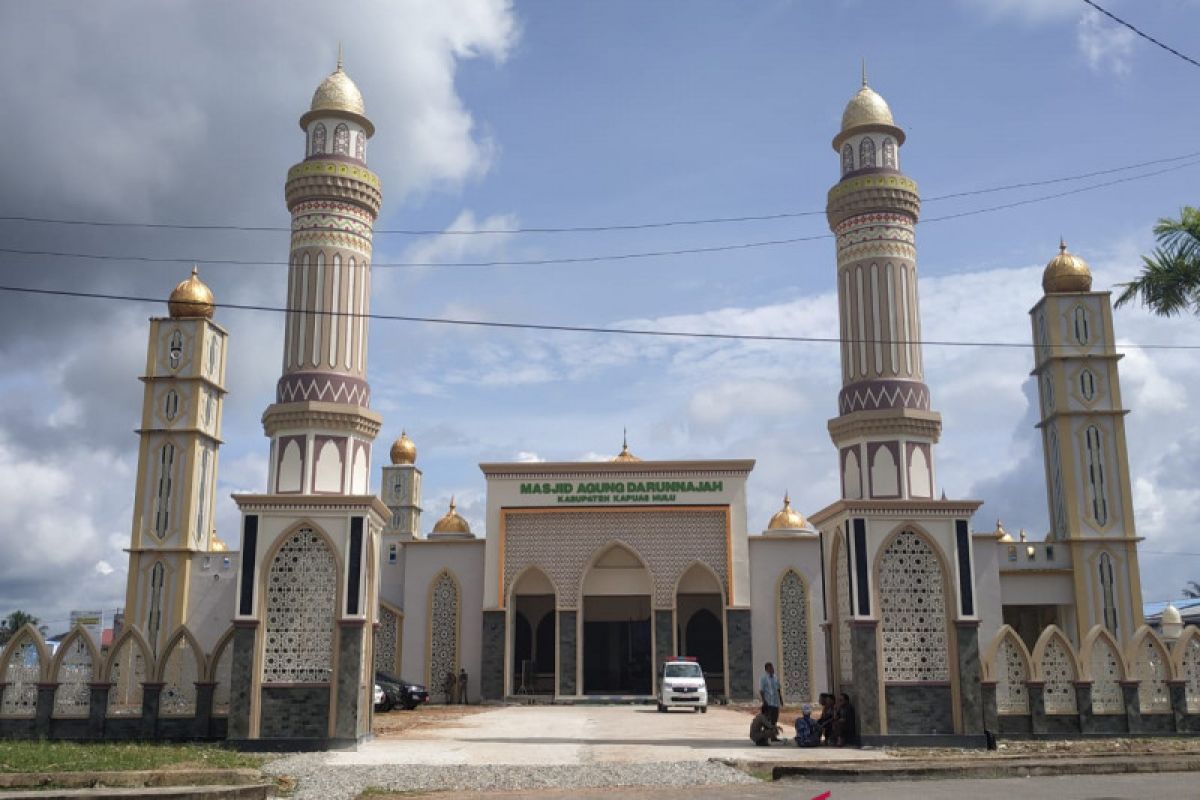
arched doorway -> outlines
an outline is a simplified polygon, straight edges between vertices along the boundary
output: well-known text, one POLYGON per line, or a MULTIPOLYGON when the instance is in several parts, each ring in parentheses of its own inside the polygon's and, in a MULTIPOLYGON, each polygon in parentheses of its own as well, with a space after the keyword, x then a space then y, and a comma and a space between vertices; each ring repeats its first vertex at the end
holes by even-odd
POLYGON ((710 695, 724 696, 726 692, 725 680, 724 623, 724 599, 720 582, 712 571, 696 562, 681 577, 676 590, 677 654, 694 657, 699 661, 704 674, 710 695))
POLYGON ((583 583, 583 694, 649 695, 653 693, 652 635, 651 612, 652 579, 643 562, 632 550, 622 544, 612 544, 602 551, 586 573, 583 583))
POLYGON ((514 695, 553 694, 556 683, 555 633, 556 597, 555 588, 545 573, 534 567, 521 574, 512 591, 512 628, 510 678, 509 692, 514 695))

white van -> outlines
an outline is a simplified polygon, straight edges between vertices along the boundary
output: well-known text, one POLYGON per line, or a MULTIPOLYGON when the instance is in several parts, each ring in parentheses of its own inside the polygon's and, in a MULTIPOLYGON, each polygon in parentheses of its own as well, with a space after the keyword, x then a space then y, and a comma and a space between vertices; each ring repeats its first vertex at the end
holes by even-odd
POLYGON ((707 688, 700 665, 695 657, 673 657, 664 662, 659 674, 658 697, 658 711, 664 713, 671 707, 689 707, 706 714, 708 702, 707 688))

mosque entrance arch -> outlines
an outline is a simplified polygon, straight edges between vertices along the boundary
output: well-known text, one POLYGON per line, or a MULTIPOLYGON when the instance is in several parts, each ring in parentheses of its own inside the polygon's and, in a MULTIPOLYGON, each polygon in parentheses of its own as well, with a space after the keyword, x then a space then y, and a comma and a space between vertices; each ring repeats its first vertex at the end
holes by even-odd
POLYGON ((554 694, 556 683, 556 593, 554 585, 542 570, 532 567, 524 572, 514 584, 511 604, 510 679, 509 692, 513 695, 554 694))
POLYGON ((701 666, 711 695, 726 695, 725 664, 724 599, 721 584, 711 569, 696 562, 682 574, 676 589, 676 629, 677 654, 696 658, 701 666))
POLYGON ((653 691, 653 639, 651 617, 652 576, 641 559, 631 548, 619 543, 613 543, 604 548, 585 573, 582 585, 583 624, 582 629, 582 661, 583 693, 595 695, 651 695, 653 691))

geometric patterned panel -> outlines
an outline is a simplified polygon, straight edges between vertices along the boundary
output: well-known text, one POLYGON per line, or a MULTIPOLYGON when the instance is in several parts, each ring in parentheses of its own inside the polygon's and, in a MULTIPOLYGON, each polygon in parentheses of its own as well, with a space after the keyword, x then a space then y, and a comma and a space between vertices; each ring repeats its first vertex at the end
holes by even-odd
POLYGON ((844 540, 838 540, 842 547, 836 548, 835 581, 838 628, 839 661, 841 681, 845 683, 852 683, 853 679, 850 627, 851 610, 850 605, 850 584, 844 540))
POLYGON ((109 693, 107 712, 108 716, 140 716, 142 712, 143 692, 143 684, 146 679, 146 665, 140 648, 133 637, 128 637, 113 656, 109 675, 111 686, 109 693))
POLYGON ((1123 693, 1119 683, 1123 678, 1119 655, 1108 639, 1101 637, 1095 640, 1090 657, 1090 668, 1092 679, 1092 713, 1097 714, 1123 714, 1125 709, 1123 693))
POLYGON ((1049 714, 1078 714, 1074 682, 1078 680, 1070 654, 1059 639, 1051 638, 1043 654, 1041 669, 1045 683, 1043 692, 1045 712, 1049 714))
POLYGON ((31 635, 25 631, 23 640, 12 652, 2 679, 8 684, 4 689, 2 706, 0 704, 0 716, 15 717, 32 717, 36 716, 37 694, 37 685, 40 681, 42 666, 38 649, 31 635))
POLYGON ((1171 708, 1169 690, 1166 683, 1168 666, 1162 652, 1151 635, 1147 635, 1143 638, 1136 651, 1136 659, 1133 665, 1133 677, 1139 681, 1138 693, 1140 713, 1169 712, 1171 708))
POLYGON ((196 682, 200 680, 197 667, 196 656, 187 637, 180 637, 167 657, 162 678, 163 684, 160 696, 160 713, 166 716, 193 716, 196 711, 196 682))
POLYGON ((1183 654, 1182 665, 1182 674, 1185 684, 1186 707, 1189 714, 1195 714, 1200 713, 1200 637, 1193 636, 1189 639, 1183 654))
POLYGON ((438 577, 433 589, 430 611, 430 636, 428 660, 428 678, 430 691, 440 691, 448 675, 457 677, 459 665, 458 626, 460 601, 457 585, 449 573, 443 571, 438 577))
POLYGON ((391 673, 397 671, 397 646, 399 638, 399 616, 384 606, 379 606, 379 625, 375 632, 374 653, 374 669, 391 673))
POLYGON ((559 608, 578 608, 578 593, 585 568, 598 549, 614 539, 619 539, 633 549, 644 561, 654 580, 654 606, 668 609, 675 603, 675 588, 681 575, 697 559, 716 571, 723 590, 728 586, 726 512, 677 509, 664 512, 623 511, 599 513, 511 513, 506 516, 504 550, 504 597, 508 596, 513 580, 529 565, 540 565, 561 592, 558 602, 559 608))
POLYGON ((997 653, 994 671, 996 678, 996 698, 998 714, 1029 714, 1029 705, 1026 684, 1029 678, 1027 665, 1014 636, 1009 633, 1002 641, 997 653))
POLYGON ((87 717, 90 711, 91 689, 89 684, 95 680, 96 668, 91 651, 85 638, 86 634, 81 634, 72 639, 65 645, 67 649, 61 660, 55 680, 59 684, 55 693, 53 715, 57 717, 87 717))
POLYGON ((878 577, 883 655, 884 681, 949 681, 946 609, 941 566, 931 546, 915 532, 903 531, 894 538, 883 552, 879 564, 878 577))
POLYGON ((337 570, 334 555, 321 536, 311 529, 304 528, 294 532, 277 552, 268 572, 266 614, 266 647, 263 669, 263 683, 328 683, 331 679, 334 624, 337 584, 337 570))
POLYGON ((229 712, 231 687, 233 647, 232 640, 229 640, 218 658, 213 675, 214 684, 213 697, 213 716, 227 716, 229 712))
POLYGON ((781 675, 785 703, 803 702, 812 699, 809 672, 809 614, 807 592, 802 578, 793 570, 788 570, 780 582, 778 603, 779 611, 779 640, 781 644, 781 675))

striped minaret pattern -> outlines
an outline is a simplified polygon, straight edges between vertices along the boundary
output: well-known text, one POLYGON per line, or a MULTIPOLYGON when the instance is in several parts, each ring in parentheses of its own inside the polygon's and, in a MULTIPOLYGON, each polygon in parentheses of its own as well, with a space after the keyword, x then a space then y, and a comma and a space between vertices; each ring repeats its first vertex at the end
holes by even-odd
POLYGON ((289 170, 284 195, 293 219, 282 374, 278 383, 276 402, 264 413, 264 426, 272 441, 270 490, 282 494, 367 494, 371 446, 380 426, 379 416, 368 410, 370 395, 366 371, 372 229, 381 204, 380 180, 366 165, 366 142, 375 130, 363 113, 362 96, 340 66, 318 89, 311 108, 299 121, 306 135, 305 159, 289 170))
POLYGON ((837 241, 837 269, 843 386, 838 396, 839 416, 829 422, 830 433, 839 450, 844 499, 932 499, 934 495, 933 447, 940 434, 940 416, 930 410, 930 395, 923 376, 914 230, 921 206, 916 184, 899 170, 899 152, 906 135, 895 125, 885 100, 867 86, 864 75, 863 86, 848 105, 833 146, 840 156, 841 180, 828 192, 827 219, 837 241))

